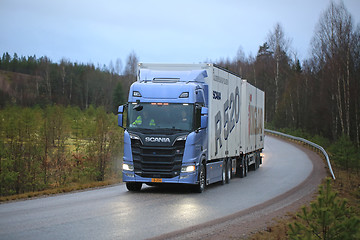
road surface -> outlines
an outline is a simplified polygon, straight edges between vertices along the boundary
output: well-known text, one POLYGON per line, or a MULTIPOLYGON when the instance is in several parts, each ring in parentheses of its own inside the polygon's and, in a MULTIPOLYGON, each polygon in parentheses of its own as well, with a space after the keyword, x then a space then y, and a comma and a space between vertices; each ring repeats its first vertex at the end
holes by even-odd
POLYGON ((258 170, 249 172, 246 178, 233 178, 230 183, 225 185, 215 184, 207 187, 204 193, 200 194, 191 192, 186 186, 168 187, 161 188, 143 186, 142 191, 138 193, 128 192, 124 184, 117 185, 104 188, 21 201, 0 204, 0 239, 145 239, 155 237, 201 224, 252 208, 287 192, 305 181, 313 170, 313 165, 307 154, 294 145, 270 136, 266 136, 263 163, 258 170))

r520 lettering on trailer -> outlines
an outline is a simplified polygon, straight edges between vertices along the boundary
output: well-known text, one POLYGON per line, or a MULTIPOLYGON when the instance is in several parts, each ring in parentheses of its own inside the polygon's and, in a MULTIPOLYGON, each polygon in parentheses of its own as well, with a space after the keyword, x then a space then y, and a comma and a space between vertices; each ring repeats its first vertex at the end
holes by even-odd
MULTIPOLYGON (((215 155, 219 154, 217 149, 222 148, 222 131, 223 133, 223 140, 227 140, 229 136, 232 132, 236 125, 239 121, 240 117, 240 98, 239 87, 236 87, 234 92, 231 93, 228 99, 224 102, 223 111, 223 121, 221 111, 220 109, 215 116, 215 155)), ((221 92, 220 95, 221 97, 221 92)))

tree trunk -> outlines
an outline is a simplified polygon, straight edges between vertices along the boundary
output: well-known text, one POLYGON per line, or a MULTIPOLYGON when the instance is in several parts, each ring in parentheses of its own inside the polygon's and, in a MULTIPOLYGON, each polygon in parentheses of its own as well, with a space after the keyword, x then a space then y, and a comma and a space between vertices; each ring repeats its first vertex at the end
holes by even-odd
POLYGON ((72 93, 72 77, 70 77, 70 84, 69 89, 70 87, 69 92, 69 102, 71 105, 72 93))
POLYGON ((48 67, 46 67, 45 74, 46 85, 49 99, 51 102, 52 97, 51 92, 51 84, 49 76, 49 72, 48 67))
POLYGON ((346 111, 346 117, 347 131, 346 135, 350 137, 350 47, 349 45, 347 53, 346 70, 347 75, 346 78, 346 82, 344 92, 345 90, 344 99, 345 97, 346 111))
POLYGON ((343 115, 343 108, 340 85, 341 78, 339 75, 337 78, 337 90, 336 99, 338 111, 339 119, 340 120, 341 132, 343 135, 345 132, 344 122, 343 115))
POLYGON ((64 97, 65 93, 65 76, 66 78, 65 66, 62 66, 61 72, 62 82, 62 94, 64 97))
POLYGON ((358 114, 359 110, 358 112, 358 104, 356 100, 355 105, 355 121, 356 135, 356 139, 357 147, 360 148, 360 141, 359 126, 360 126, 358 114))
POLYGON ((279 100, 278 91, 279 93, 278 89, 279 73, 279 56, 277 56, 276 59, 276 68, 275 85, 275 113, 277 113, 278 109, 278 98, 279 100))

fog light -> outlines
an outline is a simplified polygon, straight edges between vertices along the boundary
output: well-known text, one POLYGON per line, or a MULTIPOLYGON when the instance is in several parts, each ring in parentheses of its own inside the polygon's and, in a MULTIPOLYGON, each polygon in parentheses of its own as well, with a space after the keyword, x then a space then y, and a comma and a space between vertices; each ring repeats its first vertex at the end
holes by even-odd
POLYGON ((185 176, 180 176, 180 180, 187 178, 192 175, 183 175, 185 176))
POLYGON ((135 175, 131 173, 126 173, 124 174, 128 177, 133 177, 131 178, 135 177, 135 175))

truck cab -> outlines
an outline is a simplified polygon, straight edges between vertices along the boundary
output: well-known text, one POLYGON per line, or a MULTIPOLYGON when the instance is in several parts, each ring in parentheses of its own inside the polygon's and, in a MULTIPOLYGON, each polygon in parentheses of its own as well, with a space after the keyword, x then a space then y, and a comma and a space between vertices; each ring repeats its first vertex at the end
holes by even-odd
POLYGON ((139 191, 143 183, 151 184, 162 183, 185 183, 199 185, 200 181, 198 173, 201 159, 206 159, 207 149, 207 88, 204 79, 207 75, 206 70, 173 71, 155 71, 139 67, 138 80, 131 86, 127 104, 119 107, 118 123, 125 129, 124 134, 123 180, 130 191, 139 191))

